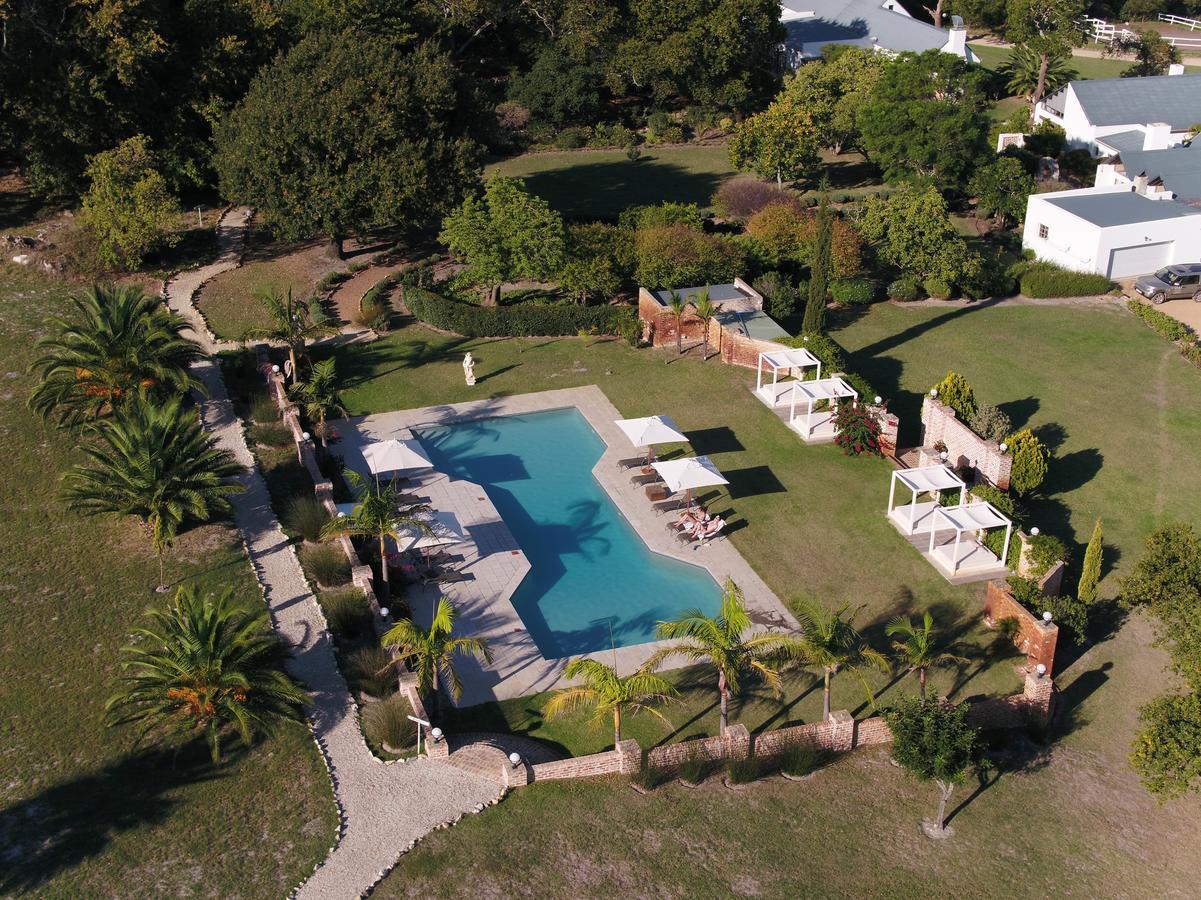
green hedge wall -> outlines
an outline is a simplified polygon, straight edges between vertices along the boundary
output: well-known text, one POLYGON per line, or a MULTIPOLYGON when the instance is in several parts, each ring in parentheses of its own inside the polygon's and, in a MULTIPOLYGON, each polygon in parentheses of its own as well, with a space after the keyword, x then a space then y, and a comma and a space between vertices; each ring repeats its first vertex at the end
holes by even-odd
POLYGON ((1043 262, 1029 264, 1020 274, 1020 288, 1023 295, 1036 299, 1098 295, 1108 293, 1113 285, 1106 276, 1071 271, 1043 262))
POLYGON ((405 290, 405 303, 412 314, 419 320, 433 327, 468 337, 574 336, 583 331, 600 334, 619 334, 624 308, 609 306, 582 307, 521 304, 511 307, 482 307, 451 300, 424 289, 410 287, 405 290))
POLYGON ((1191 341, 1194 336, 1191 329, 1186 325, 1178 320, 1135 299, 1127 300, 1128 309, 1148 324, 1151 328, 1162 336, 1172 341, 1191 341))

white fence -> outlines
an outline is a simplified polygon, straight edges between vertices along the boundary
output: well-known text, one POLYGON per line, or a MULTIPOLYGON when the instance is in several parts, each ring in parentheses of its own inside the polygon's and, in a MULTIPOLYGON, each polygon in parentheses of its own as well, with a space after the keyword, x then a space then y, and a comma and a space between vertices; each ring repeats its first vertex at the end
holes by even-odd
MULTIPOLYGON (((1119 27, 1098 18, 1087 18, 1083 20, 1086 33, 1093 39, 1094 43, 1112 43, 1116 41, 1132 41, 1138 39, 1138 34, 1124 27, 1119 27)), ((1164 35, 1164 40, 1182 51, 1201 51, 1201 37, 1184 37, 1164 35)), ((1177 16, 1161 14, 1159 20, 1192 30, 1201 29, 1201 21, 1177 16)))
POLYGON ((1171 14, 1161 14, 1158 15, 1158 20, 1180 27, 1186 27, 1191 31, 1201 28, 1201 20, 1194 19, 1178 16, 1171 14))

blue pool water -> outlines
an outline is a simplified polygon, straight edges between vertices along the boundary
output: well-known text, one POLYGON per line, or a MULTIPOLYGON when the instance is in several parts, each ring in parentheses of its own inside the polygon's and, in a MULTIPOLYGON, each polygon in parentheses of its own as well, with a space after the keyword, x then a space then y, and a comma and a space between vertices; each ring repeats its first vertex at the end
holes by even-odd
POLYGON ((713 615, 720 607, 720 588, 705 569, 651 553, 590 472, 604 451, 604 443, 576 409, 568 409, 518 416, 488 419, 423 431, 418 435, 436 469, 483 486, 529 561, 532 568, 512 598, 513 605, 543 656, 553 658, 606 649, 613 645, 625 646, 654 640, 655 625, 693 607, 713 615))

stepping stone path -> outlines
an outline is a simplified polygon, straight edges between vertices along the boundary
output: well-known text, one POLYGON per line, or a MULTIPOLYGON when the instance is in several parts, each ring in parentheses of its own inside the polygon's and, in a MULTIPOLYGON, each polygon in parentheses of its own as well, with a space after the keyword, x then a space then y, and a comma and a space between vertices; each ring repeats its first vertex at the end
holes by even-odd
MULTIPOLYGON (((354 702, 337 667, 325 620, 292 548, 273 513, 266 485, 246 444, 216 360, 204 359, 194 366, 209 393, 202 405, 203 424, 247 471, 239 479, 248 489, 232 498, 236 520, 269 608, 274 628, 294 654, 287 668, 314 696, 308 711, 310 727, 328 765, 342 822, 331 853, 293 894, 300 898, 348 898, 362 895, 391 869, 401 854, 431 830, 492 804, 501 796, 495 778, 486 778, 439 761, 424 759, 388 764, 375 757, 364 743, 354 702)), ((192 304, 192 294, 210 278, 237 265, 249 210, 237 209, 226 215, 219 226, 220 257, 215 263, 174 278, 165 287, 169 306, 193 322, 196 337, 210 354, 221 345, 209 337, 192 304)))

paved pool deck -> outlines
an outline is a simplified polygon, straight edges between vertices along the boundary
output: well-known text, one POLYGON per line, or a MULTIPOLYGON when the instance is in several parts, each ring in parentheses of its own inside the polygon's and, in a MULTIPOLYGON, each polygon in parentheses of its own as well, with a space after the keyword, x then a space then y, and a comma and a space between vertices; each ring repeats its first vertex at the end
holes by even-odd
MULTIPOLYGON (((453 601, 460 611, 463 633, 487 638, 494 656, 490 665, 464 658, 457 666, 465 688, 457 705, 466 706, 523 696, 563 686, 562 670, 568 658, 544 658, 509 601, 531 566, 482 487, 435 471, 419 474, 411 491, 427 499, 435 509, 455 513, 470 540, 448 550, 462 561, 455 564, 470 580, 437 588, 410 585, 406 596, 416 620, 427 625, 440 593, 453 601)), ((666 531, 664 517, 656 514, 642 488, 631 484, 629 472, 619 469, 618 460, 638 454, 614 422, 622 417, 598 386, 588 386, 377 414, 350 420, 333 451, 342 456, 349 468, 366 473, 361 447, 378 440, 411 436, 411 431, 483 419, 569 408, 577 408, 607 446, 592 473, 651 551, 706 568, 720 584, 729 576, 741 587, 752 621, 763 627, 798 629, 797 621, 727 539, 699 546, 682 546, 666 531)), ((654 642, 616 648, 618 670, 626 674, 641 665, 662 643, 654 642)), ((613 662, 613 650, 588 654, 607 663, 613 662)), ((684 665, 683 659, 672 659, 667 664, 684 665)))

